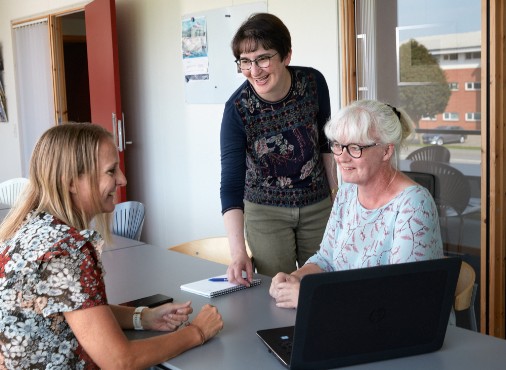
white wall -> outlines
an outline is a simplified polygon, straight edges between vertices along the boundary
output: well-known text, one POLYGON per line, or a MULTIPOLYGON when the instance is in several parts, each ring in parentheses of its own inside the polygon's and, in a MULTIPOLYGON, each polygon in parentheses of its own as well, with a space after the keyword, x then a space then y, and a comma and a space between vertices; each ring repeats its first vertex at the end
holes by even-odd
MULTIPOLYGON (((188 13, 254 2, 243 0, 116 0, 122 101, 125 118, 127 140, 134 141, 126 153, 126 168, 128 183, 128 198, 145 202, 147 212, 142 239, 152 244, 169 246, 191 239, 224 234, 219 195, 220 169, 219 134, 223 104, 186 104, 181 61, 181 16, 188 13)), ((338 108, 337 0, 268 0, 268 11, 280 17, 291 31, 293 51, 292 64, 313 66, 324 74, 329 85, 333 112, 338 108)), ((11 20, 31 16, 38 13, 79 4, 71 0, 22 0, 0 0, 0 42, 3 52, 10 123, 0 127, 0 181, 20 174, 19 151, 15 110, 14 87, 11 34, 9 26, 11 20), (5 163, 6 156, 16 159, 5 163)))

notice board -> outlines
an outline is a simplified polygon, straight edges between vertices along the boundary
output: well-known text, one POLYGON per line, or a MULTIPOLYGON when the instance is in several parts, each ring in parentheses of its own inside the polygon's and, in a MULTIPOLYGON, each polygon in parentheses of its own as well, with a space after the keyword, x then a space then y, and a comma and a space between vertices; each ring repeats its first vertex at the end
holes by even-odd
POLYGON ((225 103, 231 95, 245 79, 242 73, 238 73, 230 45, 233 37, 238 28, 252 13, 267 12, 267 2, 256 2, 246 4, 187 14, 182 17, 182 56, 184 68, 183 75, 185 87, 185 98, 187 103, 194 104, 216 104, 225 103), (195 47, 195 54, 191 56, 191 47, 184 44, 190 32, 194 40, 203 40, 193 42, 200 45, 195 47), (193 31, 187 30, 194 24, 193 31))

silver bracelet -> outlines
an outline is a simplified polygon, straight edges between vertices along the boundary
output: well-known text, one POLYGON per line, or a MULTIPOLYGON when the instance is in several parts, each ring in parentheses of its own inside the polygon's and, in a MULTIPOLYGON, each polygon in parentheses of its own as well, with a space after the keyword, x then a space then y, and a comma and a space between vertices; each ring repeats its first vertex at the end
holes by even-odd
POLYGON ((149 308, 145 306, 140 306, 135 308, 133 316, 133 325, 135 330, 144 330, 143 326, 142 325, 142 312, 145 308, 149 308))

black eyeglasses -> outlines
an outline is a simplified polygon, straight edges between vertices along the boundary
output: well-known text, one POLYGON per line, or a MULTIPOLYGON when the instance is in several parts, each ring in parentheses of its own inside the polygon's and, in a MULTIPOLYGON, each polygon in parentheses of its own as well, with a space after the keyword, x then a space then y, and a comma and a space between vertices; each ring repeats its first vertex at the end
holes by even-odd
POLYGON ((374 143, 369 145, 364 145, 364 146, 356 144, 351 144, 343 145, 337 142, 333 141, 332 140, 329 144, 331 151, 335 154, 339 156, 343 153, 343 149, 346 148, 347 151, 350 156, 357 159, 361 157, 362 155, 362 151, 365 149, 380 145, 382 144, 378 143, 374 143))
POLYGON ((250 60, 245 58, 237 60, 235 62, 240 70, 251 70, 252 66, 253 62, 254 63, 260 68, 265 68, 269 67, 271 58, 272 58, 278 54, 279 53, 275 53, 275 54, 268 56, 261 56, 253 60, 250 60))

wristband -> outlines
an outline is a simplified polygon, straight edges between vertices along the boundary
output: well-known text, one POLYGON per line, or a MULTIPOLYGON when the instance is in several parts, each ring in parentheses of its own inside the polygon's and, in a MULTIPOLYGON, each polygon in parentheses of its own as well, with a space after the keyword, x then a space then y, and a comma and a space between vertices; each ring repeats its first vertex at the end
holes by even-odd
POLYGON ((142 325, 142 311, 146 308, 148 308, 145 306, 140 306, 136 308, 135 309, 133 316, 133 325, 135 330, 144 330, 144 329, 142 325))
POLYGON ((205 336, 202 330, 198 326, 194 325, 191 323, 188 322, 184 325, 187 327, 191 326, 197 329, 197 331, 198 331, 202 341, 200 345, 203 345, 205 342, 205 336))

